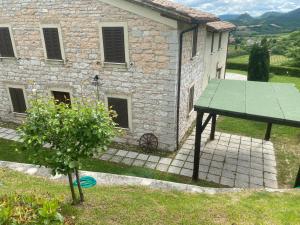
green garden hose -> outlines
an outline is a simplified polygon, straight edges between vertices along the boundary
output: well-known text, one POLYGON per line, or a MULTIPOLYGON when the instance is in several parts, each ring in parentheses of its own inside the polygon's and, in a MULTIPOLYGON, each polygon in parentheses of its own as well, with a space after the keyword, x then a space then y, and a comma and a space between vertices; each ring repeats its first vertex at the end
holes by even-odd
MULTIPOLYGON (((90 188, 96 185, 97 182, 96 181, 93 177, 88 176, 84 176, 80 178, 80 183, 82 188, 90 188)), ((76 179, 73 183, 74 186, 77 186, 77 181, 76 179)))

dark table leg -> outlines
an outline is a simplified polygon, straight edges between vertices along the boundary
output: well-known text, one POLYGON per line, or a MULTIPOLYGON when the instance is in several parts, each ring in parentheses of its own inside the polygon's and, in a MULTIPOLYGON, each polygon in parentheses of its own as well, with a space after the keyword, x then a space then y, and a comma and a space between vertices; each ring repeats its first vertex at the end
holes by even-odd
POLYGON ((265 136, 265 140, 268 141, 270 140, 271 133, 272 127, 272 123, 268 123, 266 132, 265 136))
POLYGON ((300 188, 300 165, 299 167, 298 174, 295 182, 295 186, 294 187, 296 188, 300 188))
POLYGON ((213 113, 212 118, 211 130, 210 135, 210 140, 214 140, 215 139, 215 135, 216 123, 216 115, 214 114, 213 113))
POLYGON ((194 161, 193 176, 193 180, 198 180, 199 170, 200 151, 201 143, 202 125, 202 124, 204 113, 202 112, 197 112, 196 127, 195 144, 194 161))

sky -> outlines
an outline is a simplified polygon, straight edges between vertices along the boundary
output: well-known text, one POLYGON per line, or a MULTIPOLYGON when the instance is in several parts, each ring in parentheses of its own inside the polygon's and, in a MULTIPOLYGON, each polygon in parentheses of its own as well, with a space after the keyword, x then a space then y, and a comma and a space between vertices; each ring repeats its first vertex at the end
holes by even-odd
POLYGON ((196 8, 200 10, 216 14, 216 15, 229 14, 237 14, 248 13, 253 16, 259 16, 265 12, 272 11, 285 12, 300 8, 300 0, 172 0, 179 3, 184 4, 188 6, 196 8))

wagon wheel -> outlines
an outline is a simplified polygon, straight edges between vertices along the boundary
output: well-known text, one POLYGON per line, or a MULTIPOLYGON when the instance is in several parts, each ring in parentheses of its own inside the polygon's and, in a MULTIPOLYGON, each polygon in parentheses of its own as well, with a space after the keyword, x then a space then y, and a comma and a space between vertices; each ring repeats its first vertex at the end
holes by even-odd
POLYGON ((150 133, 145 133, 147 134, 142 135, 139 141, 139 146, 144 149, 147 150, 156 150, 158 146, 158 139, 154 134, 150 133))

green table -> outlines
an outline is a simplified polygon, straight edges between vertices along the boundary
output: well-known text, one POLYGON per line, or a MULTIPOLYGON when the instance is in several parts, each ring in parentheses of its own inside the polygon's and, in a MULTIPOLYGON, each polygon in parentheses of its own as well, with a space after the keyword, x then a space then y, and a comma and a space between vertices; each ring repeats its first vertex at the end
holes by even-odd
POLYGON ((220 115, 258 121, 267 123, 267 130, 265 136, 265 141, 270 139, 272 124, 277 124, 300 127, 300 94, 296 87, 292 84, 264 82, 243 81, 235 80, 211 80, 206 88, 194 106, 195 111, 197 111, 196 130, 195 147, 194 168, 193 179, 198 179, 198 174, 200 154, 201 139, 201 135, 207 124, 212 120, 210 139, 213 140, 214 138, 216 123, 216 116, 220 115), (210 114, 203 124, 203 119, 204 113, 210 114))

